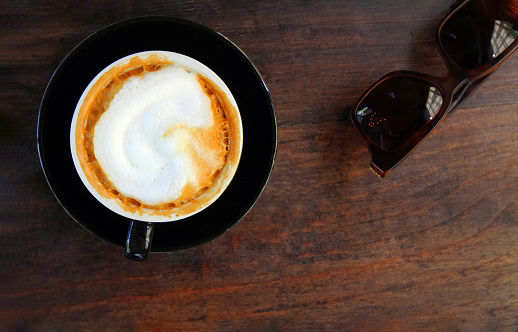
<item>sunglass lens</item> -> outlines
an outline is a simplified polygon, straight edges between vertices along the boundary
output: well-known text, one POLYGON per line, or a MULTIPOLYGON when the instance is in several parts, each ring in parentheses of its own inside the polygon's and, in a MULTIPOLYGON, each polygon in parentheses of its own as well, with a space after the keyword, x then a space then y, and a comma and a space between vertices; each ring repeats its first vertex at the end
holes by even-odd
POLYGON ((358 105, 353 114, 363 131, 376 146, 385 151, 395 151, 406 145, 423 127, 426 123, 433 119, 443 104, 443 98, 439 89, 431 83, 421 78, 409 75, 399 75, 390 77, 382 81, 366 94, 358 105))
POLYGON ((474 69, 484 65, 491 61, 507 49, 518 36, 518 0, 472 0, 465 4, 444 22, 439 31, 440 42, 447 55, 459 66, 466 69, 474 69))

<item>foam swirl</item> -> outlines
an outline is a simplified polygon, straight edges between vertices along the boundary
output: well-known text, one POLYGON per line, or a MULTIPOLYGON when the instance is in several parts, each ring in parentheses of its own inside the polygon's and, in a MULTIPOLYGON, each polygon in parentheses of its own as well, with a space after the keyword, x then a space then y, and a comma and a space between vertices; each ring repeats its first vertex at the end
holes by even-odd
POLYGON ((195 74, 180 66, 173 65, 145 75, 130 77, 113 98, 109 106, 99 119, 95 127, 93 140, 95 155, 105 175, 122 194, 137 199, 143 203, 153 205, 174 201, 194 193, 211 185, 212 177, 225 164, 225 150, 219 141, 220 129, 215 119, 211 101, 204 91, 195 74))

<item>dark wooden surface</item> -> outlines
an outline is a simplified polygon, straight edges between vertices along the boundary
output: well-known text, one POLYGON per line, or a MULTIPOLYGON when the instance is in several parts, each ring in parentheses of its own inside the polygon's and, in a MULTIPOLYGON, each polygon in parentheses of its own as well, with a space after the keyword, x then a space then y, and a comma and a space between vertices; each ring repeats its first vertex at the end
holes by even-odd
POLYGON ((55 1, 0 1, 0 331, 148 331, 153 330, 250 331, 429 330, 518 330, 518 56, 511 57, 477 93, 384 181, 369 170, 369 153, 352 128, 340 120, 340 115, 373 82, 387 72, 398 69, 416 70, 437 76, 447 73, 434 43, 434 29, 451 6, 452 0, 342 1, 55 1), (279 130, 278 153, 271 180, 253 210, 230 231, 206 245, 176 253, 152 255, 146 263, 125 260, 122 250, 91 235, 72 220, 53 197, 41 170, 36 147, 36 128, 39 105, 45 87, 59 63, 78 42, 97 30, 122 19, 151 14, 167 15, 188 19, 214 28, 238 45, 256 64, 271 92, 276 108, 279 130))

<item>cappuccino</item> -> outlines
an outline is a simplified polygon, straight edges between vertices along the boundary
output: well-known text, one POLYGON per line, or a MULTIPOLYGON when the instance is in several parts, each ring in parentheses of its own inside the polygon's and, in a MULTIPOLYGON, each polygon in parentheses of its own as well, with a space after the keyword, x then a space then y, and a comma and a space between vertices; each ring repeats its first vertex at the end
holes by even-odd
POLYGON ((76 168, 84 183, 99 201, 116 212, 131 218, 149 221, 160 221, 181 219, 200 211, 212 203, 227 187, 237 168, 242 149, 242 125, 237 105, 227 87, 212 71, 195 60, 175 53, 157 51, 138 54, 122 60, 104 70, 89 86, 77 106, 71 129, 71 148, 76 168))

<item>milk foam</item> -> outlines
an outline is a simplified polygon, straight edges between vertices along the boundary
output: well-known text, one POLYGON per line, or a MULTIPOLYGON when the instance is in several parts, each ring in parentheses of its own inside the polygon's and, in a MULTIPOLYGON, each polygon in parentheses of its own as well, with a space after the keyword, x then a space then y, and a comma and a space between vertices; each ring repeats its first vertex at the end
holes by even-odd
POLYGON ((204 185, 199 183, 199 173, 207 171, 199 164, 217 166, 220 156, 203 142, 203 136, 215 124, 210 100, 203 90, 194 73, 190 73, 180 66, 169 66, 160 70, 129 78, 115 96, 97 123, 94 130, 94 151, 99 164, 107 177, 122 194, 135 198, 146 204, 159 204, 172 201, 181 197, 182 191, 187 185, 195 188, 204 185))

